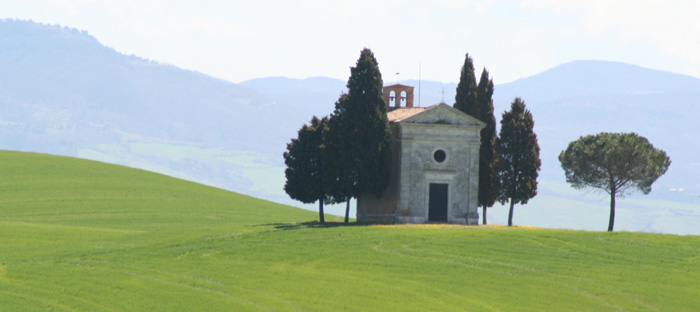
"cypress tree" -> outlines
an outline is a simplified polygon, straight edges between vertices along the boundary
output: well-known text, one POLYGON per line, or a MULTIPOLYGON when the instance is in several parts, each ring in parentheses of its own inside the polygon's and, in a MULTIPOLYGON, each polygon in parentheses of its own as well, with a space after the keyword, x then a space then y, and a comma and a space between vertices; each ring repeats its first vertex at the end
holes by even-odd
POLYGON ((326 159, 324 140, 324 136, 328 129, 328 118, 318 119, 315 115, 311 121, 311 126, 304 124, 298 132, 298 137, 290 142, 287 146, 287 151, 283 154, 287 167, 285 171, 286 181, 284 188, 285 192, 293 199, 298 200, 304 203, 312 203, 318 201, 319 205, 319 219, 320 223, 325 223, 323 207, 324 202, 329 201, 329 194, 328 181, 329 177, 326 173, 329 163, 326 159))
POLYGON ((390 176, 390 133, 387 115, 387 105, 383 98, 383 83, 377 62, 371 50, 364 48, 355 66, 351 68, 351 75, 347 84, 348 94, 337 102, 331 118, 333 120, 332 131, 338 131, 331 136, 338 139, 337 146, 338 157, 335 161, 336 179, 344 182, 338 182, 342 190, 337 194, 352 197, 356 197, 361 194, 370 193, 380 197, 388 184, 390 176))
POLYGON ((513 210, 516 203, 525 204, 537 194, 537 179, 541 164, 539 156, 539 148, 536 135, 533 130, 534 122, 531 112, 525 108, 525 103, 517 97, 511 105, 511 110, 503 113, 501 127, 497 144, 497 170, 501 187, 499 197, 501 203, 510 202, 508 225, 512 227, 513 210))
POLYGON ((481 131, 481 139, 479 169, 479 188, 478 205, 483 206, 483 224, 487 224, 487 207, 492 207, 498 197, 499 191, 498 175, 495 167, 496 157, 495 149, 496 141, 496 122, 495 120, 492 96, 494 91, 494 85, 492 79, 490 79, 488 71, 484 68, 482 72, 480 80, 476 90, 477 108, 478 116, 474 116, 487 124, 481 131))
MULTIPOLYGON (((350 173, 347 164, 351 162, 348 154, 342 152, 344 137, 343 132, 344 130, 340 115, 332 114, 329 123, 329 130, 325 138, 326 153, 329 166, 327 172, 330 178, 329 182, 329 194, 331 198, 331 203, 337 203, 346 202, 345 223, 349 223, 349 208, 350 200, 353 196, 352 191, 354 187, 354 183, 350 178, 350 173)), ((344 92, 335 103, 335 107, 346 107, 347 103, 348 95, 344 92)))
POLYGON ((472 60, 468 53, 466 55, 464 64, 461 69, 460 80, 457 87, 454 107, 474 117, 478 118, 477 97, 477 87, 474 68, 472 60))

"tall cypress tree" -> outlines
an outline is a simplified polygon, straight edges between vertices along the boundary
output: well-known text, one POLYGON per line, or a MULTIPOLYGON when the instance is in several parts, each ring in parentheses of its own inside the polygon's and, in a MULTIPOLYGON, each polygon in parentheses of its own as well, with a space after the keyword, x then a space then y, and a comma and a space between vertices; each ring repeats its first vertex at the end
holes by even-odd
POLYGON ((329 201, 329 185, 328 181, 329 177, 326 172, 329 163, 326 158, 324 142, 324 136, 328 129, 328 118, 319 119, 315 116, 311 119, 311 126, 304 124, 298 133, 298 137, 290 142, 287 146, 287 151, 283 154, 287 167, 285 171, 286 179, 284 190, 291 198, 308 204, 318 201, 319 205, 319 219, 320 223, 324 223, 324 202, 329 201))
POLYGON ((348 198, 368 193, 380 196, 388 184, 390 176, 390 133, 387 115, 387 105, 383 98, 383 83, 377 62, 371 50, 366 48, 361 51, 360 56, 355 66, 351 68, 351 75, 347 84, 348 92, 347 96, 338 100, 331 118, 333 122, 332 131, 338 131, 331 136, 338 139, 338 156, 335 161, 336 177, 343 189, 339 194, 348 195, 348 198))
POLYGON ((477 87, 474 68, 472 59, 467 52, 464 64, 461 69, 460 80, 457 87, 454 107, 474 117, 478 118, 477 97, 477 87))
MULTIPOLYGON (((336 114, 332 114, 329 121, 329 130, 325 138, 325 145, 326 159, 328 159, 329 165, 327 172, 330 178, 329 182, 329 194, 331 198, 331 203, 337 203, 346 202, 345 223, 349 223, 349 208, 350 200, 353 196, 354 182, 350 178, 350 173, 347 164, 351 162, 348 154, 342 152, 345 137, 343 133, 344 129, 341 119, 341 115, 336 114)), ((344 92, 335 103, 335 107, 346 107, 347 103, 348 95, 344 92)))
POLYGON ((483 206, 483 224, 487 224, 487 207, 492 207, 498 197, 499 191, 498 175, 495 167, 496 157, 495 149, 496 141, 496 124, 492 97, 494 90, 494 85, 492 79, 490 79, 488 71, 484 68, 482 72, 480 80, 476 90, 477 111, 480 115, 475 117, 487 124, 481 131, 481 140, 479 170, 479 188, 478 205, 483 206))
POLYGON ((500 203, 510 202, 508 225, 512 225, 513 212, 515 203, 525 204, 537 194, 537 179, 541 164, 539 156, 539 148, 534 130, 534 122, 531 112, 525 108, 525 103, 517 97, 511 105, 511 110, 503 113, 501 127, 497 144, 497 170, 501 187, 499 197, 500 203))

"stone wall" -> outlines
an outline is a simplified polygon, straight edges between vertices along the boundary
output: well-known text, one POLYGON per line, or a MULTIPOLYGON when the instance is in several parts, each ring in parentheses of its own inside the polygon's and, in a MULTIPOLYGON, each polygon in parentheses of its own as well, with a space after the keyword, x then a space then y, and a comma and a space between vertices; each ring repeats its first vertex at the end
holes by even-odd
POLYGON ((424 223, 428 221, 429 184, 434 183, 441 183, 448 184, 448 223, 469 224, 478 224, 477 202, 478 198, 479 131, 469 131, 463 126, 459 126, 443 124, 401 124, 400 138, 401 146, 401 175, 398 187, 400 196, 398 201, 397 218, 397 223, 424 223), (443 150, 447 158, 441 162, 436 161, 433 156, 437 150, 443 150))

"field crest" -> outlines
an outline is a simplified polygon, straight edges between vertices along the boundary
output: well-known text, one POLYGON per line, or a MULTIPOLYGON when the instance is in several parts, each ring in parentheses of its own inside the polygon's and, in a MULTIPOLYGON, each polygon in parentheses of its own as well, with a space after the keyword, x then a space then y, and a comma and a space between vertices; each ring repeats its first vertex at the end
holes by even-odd
POLYGON ((27 153, 0 152, 0 311, 234 311, 263 310, 286 311, 332 311, 337 310, 382 311, 468 310, 475 311, 540 311, 563 310, 590 311, 695 311, 700 305, 700 237, 630 233, 586 232, 548 229, 431 225, 368 226, 340 223, 339 217, 326 224, 315 223, 318 214, 152 173, 89 161, 27 153))

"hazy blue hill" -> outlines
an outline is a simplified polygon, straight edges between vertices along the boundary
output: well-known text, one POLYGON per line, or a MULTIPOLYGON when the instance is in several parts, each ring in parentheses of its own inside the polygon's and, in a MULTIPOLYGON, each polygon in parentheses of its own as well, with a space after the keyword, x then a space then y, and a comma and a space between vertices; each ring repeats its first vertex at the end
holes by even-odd
POLYGON ((296 79, 284 77, 266 77, 247 80, 240 83, 240 85, 263 92, 266 94, 270 94, 307 93, 340 93, 346 90, 346 82, 336 79, 325 77, 312 77, 304 79, 296 79))
POLYGON ((572 190, 566 183, 557 156, 568 144, 581 136, 603 132, 636 132, 648 138, 651 143, 667 152, 672 161, 669 171, 654 184, 652 192, 646 196, 637 194, 617 202, 622 211, 618 213, 618 221, 630 229, 679 233, 699 233, 695 224, 700 220, 700 166, 697 135, 700 131, 700 125, 695 119, 700 113, 700 79, 692 77, 620 63, 599 61, 577 61, 561 65, 539 74, 495 87, 494 99, 498 120, 516 96, 522 97, 533 114, 541 150, 542 166, 539 195, 527 206, 549 207, 530 212, 526 206, 522 210, 528 223, 543 225, 553 215, 560 214, 558 222, 573 227, 594 215, 603 222, 605 216, 608 198, 602 194, 572 190), (575 208, 562 211, 561 202, 575 208))
POLYGON ((0 51, 3 75, 0 81, 0 93, 3 98, 20 103, 28 110, 51 110, 47 120, 38 120, 32 115, 13 116, 12 122, 42 123, 56 123, 56 114, 64 114, 64 126, 80 125, 84 131, 94 131, 97 123, 118 120, 129 120, 129 129, 119 129, 125 132, 135 131, 141 136, 150 136, 163 140, 177 140, 204 143, 222 143, 227 147, 239 147, 256 141, 238 131, 227 131, 227 139, 205 127, 198 126, 204 124, 218 125, 226 129, 228 124, 253 126, 254 122, 245 116, 259 109, 265 103, 258 103, 260 95, 246 88, 198 73, 179 69, 173 66, 159 64, 133 56, 122 55, 112 49, 102 46, 97 40, 86 33, 71 29, 25 22, 4 20, 0 24, 0 36, 3 42, 0 51))
MULTIPOLYGON (((416 87, 414 88, 414 103, 417 107, 419 105, 425 107, 440 103, 444 101, 446 103, 450 105, 454 105, 457 83, 446 83, 434 81, 428 81, 424 80, 420 81, 416 80, 405 80, 398 83, 416 87)), ((392 84, 396 82, 385 81, 385 84, 392 84)))
MULTIPOLYGON (((346 81, 325 77, 314 77, 303 79, 298 79, 283 77, 269 77, 252 79, 242 82, 238 85, 244 86, 271 97, 278 103, 282 103, 282 107, 293 106, 308 117, 302 121, 307 122, 313 115, 320 116, 328 115, 334 110, 334 105, 341 93, 346 92, 346 81)), ((443 100, 451 105, 454 101, 457 83, 445 83, 433 81, 403 80, 398 83, 415 86, 415 105, 429 106, 439 103, 443 100)), ((385 81, 385 85, 394 84, 395 81, 385 81)))
POLYGON ((677 93, 698 93, 700 89, 700 80, 694 77, 656 70, 649 69, 633 65, 617 62, 597 61, 588 60, 584 61, 575 61, 558 66, 539 74, 497 86, 500 94, 519 94, 524 98, 542 102, 564 99, 608 95, 643 95, 677 93))
POLYGON ((694 202, 700 192, 700 166, 697 155, 696 133, 700 132, 700 124, 694 120, 700 113, 700 79, 621 63, 597 61, 576 61, 556 67, 540 74, 510 83, 496 86, 495 99, 497 111, 504 111, 515 96, 521 96, 533 112, 543 154, 543 173, 545 177, 563 179, 563 174, 556 158, 569 142, 580 136, 602 132, 636 132, 646 137, 656 146, 666 151, 673 162, 668 172, 656 185, 652 197, 666 196, 681 197, 694 202), (686 196, 668 193, 671 188, 683 188, 686 196))
POLYGON ((321 116, 329 115, 334 110, 334 104, 342 93, 346 91, 346 82, 341 80, 324 77, 312 77, 304 79, 298 79, 283 77, 269 77, 248 80, 240 83, 240 85, 250 88, 273 98, 276 104, 282 107, 294 107, 294 113, 291 117, 298 121, 298 129, 302 124, 310 121, 312 115, 321 116))
POLYGON ((279 165, 284 144, 300 123, 292 117, 297 113, 292 107, 274 106, 271 98, 248 88, 196 72, 123 54, 104 46, 86 32, 64 27, 39 24, 30 21, 0 20, 0 148, 78 156, 143 168, 245 192, 256 184, 244 175, 252 162, 279 165))

